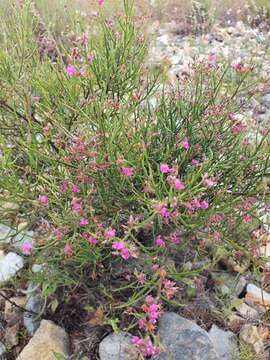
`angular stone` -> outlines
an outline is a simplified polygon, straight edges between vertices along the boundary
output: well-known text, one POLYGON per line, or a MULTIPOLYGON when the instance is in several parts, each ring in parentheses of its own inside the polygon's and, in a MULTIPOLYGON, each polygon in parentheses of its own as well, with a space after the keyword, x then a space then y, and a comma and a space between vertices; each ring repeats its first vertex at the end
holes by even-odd
POLYGON ((6 358, 6 348, 4 344, 0 341, 0 360, 5 360, 6 358))
POLYGON ((161 342, 165 349, 164 352, 153 358, 157 360, 220 360, 215 350, 212 342, 207 332, 201 328, 194 322, 184 318, 174 313, 168 312, 161 316, 159 323, 158 330, 161 342))
POLYGON ((212 341, 213 344, 216 351, 220 358, 220 360, 233 360, 238 353, 237 341, 237 337, 230 331, 225 331, 219 328, 215 325, 213 325, 210 330, 209 332, 209 336, 212 341))
POLYGON ((46 360, 55 360, 54 353, 63 355, 64 356, 69 356, 69 338, 65 330, 60 327, 56 325, 51 321, 46 320, 42 320, 39 328, 36 332, 34 336, 22 351, 16 360, 35 360, 39 359, 46 360))
POLYGON ((33 336, 35 332, 36 332, 40 325, 41 320, 38 316, 38 315, 41 311, 43 303, 42 299, 40 295, 39 289, 35 283, 31 282, 30 282, 27 289, 27 298, 26 305, 25 307, 28 311, 24 313, 23 320, 23 322, 28 334, 31 336, 33 336))
POLYGON ((270 306, 270 294, 253 284, 248 284, 247 288, 247 292, 245 298, 249 303, 252 303, 260 305, 264 305, 268 307, 270 306))
POLYGON ((245 324, 241 329, 239 336, 240 340, 244 341, 246 344, 250 345, 257 354, 262 354, 264 351, 264 346, 262 334, 260 334, 257 327, 250 324, 245 324))
POLYGON ((117 334, 111 334, 103 339, 99 346, 99 355, 101 360, 136 360, 139 354, 137 350, 131 343, 131 336, 124 333, 125 332, 120 332, 117 334))
POLYGON ((6 255, 1 251, 0 252, 0 284, 10 280, 17 272, 23 268, 24 263, 23 258, 15 253, 11 252, 6 255))
POLYGON ((245 289, 247 285, 247 281, 244 276, 240 276, 240 277, 235 287, 234 291, 234 295, 237 297, 238 297, 242 294, 245 289))
POLYGON ((8 322, 14 315, 16 315, 22 313, 22 310, 14 305, 11 303, 13 303, 20 307, 24 307, 26 302, 26 298, 24 297, 12 297, 14 298, 10 298, 10 302, 8 301, 5 302, 4 320, 8 322))
POLYGON ((265 95, 261 98, 261 103, 268 108, 270 108, 270 93, 269 93, 265 95))
POLYGON ((259 318, 259 314, 256 310, 244 303, 242 303, 236 307, 237 312, 244 318, 247 319, 254 320, 259 318))

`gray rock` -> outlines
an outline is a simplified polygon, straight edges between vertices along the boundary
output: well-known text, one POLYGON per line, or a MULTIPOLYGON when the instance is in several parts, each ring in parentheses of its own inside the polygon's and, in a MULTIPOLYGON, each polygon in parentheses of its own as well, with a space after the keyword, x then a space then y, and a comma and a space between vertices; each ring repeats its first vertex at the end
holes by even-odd
POLYGON ((157 360, 220 360, 215 350, 212 342, 207 332, 201 328, 195 323, 180 316, 174 313, 167 312, 161 316, 158 328, 161 342, 165 348, 165 352, 153 358, 157 360))
POLYGON ((24 262, 23 258, 15 253, 11 252, 5 255, 3 251, 0 251, 0 284, 5 282, 11 280, 14 275, 16 275, 17 272, 23 268, 24 262))
POLYGON ((38 289, 37 285, 31 282, 28 286, 27 291, 27 299, 25 307, 26 311, 27 310, 32 312, 24 312, 23 321, 23 323, 26 329, 28 334, 31 336, 33 336, 39 327, 41 321, 40 316, 39 316, 35 314, 40 314, 42 309, 43 303, 42 299, 39 293, 39 289, 38 289))
POLYGON ((240 277, 237 284, 236 285, 234 291, 234 295, 238 298, 245 289, 247 285, 247 281, 244 276, 240 276, 240 277))
POLYGON ((137 350, 131 343, 131 336, 122 332, 117 333, 119 334, 111 334, 103 339, 99 346, 99 355, 101 360, 136 360, 139 354, 137 350))
POLYGON ((238 353, 237 341, 237 337, 230 331, 225 331, 219 328, 215 325, 213 325, 210 330, 209 332, 209 336, 212 341, 213 344, 215 349, 221 360, 233 360, 238 353))
POLYGON ((270 108, 270 93, 269 93, 265 95, 261 98, 261 103, 268 108, 270 108))
POLYGON ((6 348, 4 344, 0 341, 0 360, 5 360, 6 358, 6 348))

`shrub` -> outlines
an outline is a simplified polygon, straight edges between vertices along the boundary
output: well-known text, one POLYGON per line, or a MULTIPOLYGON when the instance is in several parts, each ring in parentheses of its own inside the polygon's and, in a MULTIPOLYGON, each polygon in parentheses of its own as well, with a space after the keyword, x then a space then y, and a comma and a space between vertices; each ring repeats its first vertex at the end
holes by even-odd
MULTIPOLYGON (((74 38, 64 38, 55 42, 56 54, 52 60, 48 47, 41 54, 35 26, 37 19, 31 15, 31 2, 12 17, 17 16, 16 35, 1 33, 0 74, 2 91, 0 100, 1 128, 1 201, 18 203, 17 218, 27 218, 35 231, 35 244, 21 250, 26 254, 32 253, 35 260, 45 265, 43 271, 34 275, 42 286, 44 296, 48 297, 60 288, 68 293, 80 289, 93 293, 94 305, 99 302, 107 319, 115 326, 117 316, 131 329, 138 324, 141 332, 153 333, 163 304, 180 305, 180 297, 173 302, 173 297, 197 271, 184 271, 183 267, 187 255, 193 258, 206 255, 206 241, 214 255, 216 246, 236 257, 250 257, 254 247, 248 235, 258 222, 256 211, 263 193, 263 178, 269 170, 268 132, 262 131, 251 139, 250 129, 237 115, 251 94, 247 79, 252 70, 237 63, 234 67, 217 62, 213 58, 196 64, 185 77, 181 78, 177 88, 161 87, 152 70, 144 65, 147 52, 147 42, 134 23, 130 3, 124 2, 125 13, 109 21, 100 13, 90 35, 80 30, 74 38)), ((151 354, 146 342, 136 336, 133 343, 139 347, 144 355, 151 354)))

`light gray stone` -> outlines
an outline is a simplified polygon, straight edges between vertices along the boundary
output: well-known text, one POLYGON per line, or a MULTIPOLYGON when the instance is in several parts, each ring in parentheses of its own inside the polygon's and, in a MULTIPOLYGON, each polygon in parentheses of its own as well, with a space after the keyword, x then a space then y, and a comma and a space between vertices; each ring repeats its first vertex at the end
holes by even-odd
POLYGON ((0 360, 5 360, 6 358, 6 348, 4 344, 0 341, 0 360))
POLYGON ((111 334, 103 339, 99 346, 99 355, 101 360, 136 360, 139 354, 137 350, 131 343, 131 336, 122 332, 117 333, 119 334, 111 334))
POLYGON ((55 360, 54 353, 60 354, 66 358, 69 354, 69 338, 65 330, 60 327, 56 325, 51 321, 46 320, 42 320, 41 324, 39 328, 33 337, 19 355, 17 360, 36 360, 40 359, 45 360, 55 360))
POLYGON ((237 341, 237 337, 230 331, 225 331, 219 328, 215 325, 213 325, 210 330, 209 332, 209 336, 212 341, 213 344, 216 351, 220 358, 220 360, 233 360, 238 353, 237 341))
POLYGON ((11 252, 5 255, 1 250, 0 252, 0 284, 5 282, 11 280, 17 272, 23 268, 24 262, 23 258, 15 253, 11 252))
POLYGON ((157 360, 220 360, 212 342, 207 332, 200 327, 194 322, 184 318, 174 313, 168 312, 161 316, 158 327, 158 331, 162 345, 165 347, 165 351, 153 359, 157 360))
POLYGON ((270 93, 269 93, 265 95, 261 98, 261 103, 268 108, 270 108, 270 93))
POLYGON ((40 314, 42 307, 43 303, 42 299, 40 295, 39 289, 36 284, 30 282, 27 289, 27 299, 26 303, 25 308, 29 312, 24 312, 23 321, 23 323, 26 329, 28 334, 31 336, 33 336, 39 327, 41 321, 40 317, 35 314, 40 314))
POLYGON ((240 276, 240 277, 235 287, 234 291, 234 295, 238 298, 245 289, 247 285, 247 281, 244 276, 240 276))
POLYGON ((246 319, 253 320, 259 319, 259 315, 258 311, 244 303, 239 304, 241 305, 236 306, 236 309, 239 314, 240 315, 244 318, 246 319))

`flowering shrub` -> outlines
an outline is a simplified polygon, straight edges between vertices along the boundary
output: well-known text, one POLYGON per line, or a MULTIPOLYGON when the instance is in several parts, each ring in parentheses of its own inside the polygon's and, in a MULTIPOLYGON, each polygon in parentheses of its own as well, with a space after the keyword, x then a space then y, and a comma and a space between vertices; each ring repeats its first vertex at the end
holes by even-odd
POLYGON ((249 126, 238 119, 237 114, 243 106, 242 96, 249 97, 248 75, 253 69, 226 65, 207 59, 190 69, 190 74, 180 79, 178 88, 165 88, 161 91, 151 69, 144 67, 147 43, 133 22, 131 8, 124 2, 125 13, 117 18, 105 19, 101 11, 92 32, 88 34, 85 29, 80 29, 74 39, 57 44, 57 57, 54 62, 48 55, 40 59, 39 46, 35 41, 35 18, 31 17, 28 5, 22 7, 16 47, 13 38, 2 38, 3 45, 0 54, 0 75, 2 90, 0 99, 1 129, 1 200, 19 203, 18 218, 27 216, 35 232, 35 243, 23 245, 22 252, 45 265, 42 272, 35 275, 43 287, 44 296, 52 295, 60 286, 68 291, 81 286, 95 292, 95 297, 103 304, 107 317, 131 318, 129 328, 136 328, 133 343, 144 356, 158 354, 161 350, 150 337, 155 333, 157 321, 166 304, 172 304, 184 285, 183 278, 193 273, 182 275, 187 249, 203 255, 205 241, 210 241, 212 248, 223 247, 232 254, 240 251, 248 257, 254 244, 247 242, 247 235, 257 221, 256 208, 259 203, 263 177, 269 170, 268 132, 262 131, 251 138, 249 126), (152 96, 156 96, 157 104, 154 109, 150 102, 152 96), (25 37, 25 25, 29 31, 25 37))

